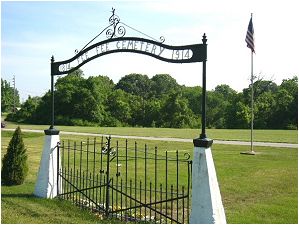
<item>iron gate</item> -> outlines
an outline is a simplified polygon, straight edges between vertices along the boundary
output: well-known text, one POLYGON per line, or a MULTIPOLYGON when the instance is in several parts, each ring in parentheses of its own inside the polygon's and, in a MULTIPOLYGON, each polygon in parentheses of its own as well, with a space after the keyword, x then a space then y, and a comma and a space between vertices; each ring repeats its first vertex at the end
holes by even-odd
POLYGON ((57 162, 59 167, 57 179, 58 189, 58 197, 69 200, 83 208, 88 208, 104 216, 116 218, 127 221, 155 223, 189 223, 191 178, 192 162, 188 153, 183 154, 178 151, 168 151, 162 152, 156 147, 150 147, 145 144, 143 148, 139 148, 135 141, 131 147, 127 139, 121 144, 117 141, 112 145, 111 137, 102 137, 99 142, 95 137, 93 140, 87 139, 87 141, 78 143, 69 141, 63 141, 58 146, 58 154, 60 154, 60 161, 57 162))

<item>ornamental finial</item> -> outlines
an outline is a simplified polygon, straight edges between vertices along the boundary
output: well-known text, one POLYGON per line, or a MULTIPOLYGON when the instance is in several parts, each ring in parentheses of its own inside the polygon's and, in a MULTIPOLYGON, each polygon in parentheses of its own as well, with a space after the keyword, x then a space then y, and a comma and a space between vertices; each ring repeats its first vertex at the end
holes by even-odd
POLYGON ((111 28, 106 31, 106 37, 110 39, 113 38, 119 37, 123 37, 125 35, 126 31, 125 27, 123 26, 119 26, 120 21, 119 17, 115 14, 115 10, 112 6, 112 14, 109 19, 109 23, 111 28))
POLYGON ((204 45, 205 43, 206 45, 207 39, 206 38, 206 34, 204 33, 202 41, 204 45))

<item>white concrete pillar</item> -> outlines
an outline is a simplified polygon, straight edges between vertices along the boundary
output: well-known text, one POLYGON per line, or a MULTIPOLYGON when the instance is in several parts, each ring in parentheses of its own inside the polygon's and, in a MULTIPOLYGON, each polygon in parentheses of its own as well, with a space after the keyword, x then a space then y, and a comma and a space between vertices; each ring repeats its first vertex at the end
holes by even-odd
POLYGON ((224 209, 221 198, 221 196, 213 160, 210 146, 211 146, 213 141, 209 139, 200 140, 195 138, 194 143, 194 156, 192 168, 192 202, 190 220, 190 224, 226 224, 226 219, 224 209))
MULTIPOLYGON (((52 133, 46 132, 50 130, 46 130, 45 132, 46 134, 44 142, 43 150, 38 173, 37 180, 35 186, 34 195, 38 197, 47 198, 53 198, 57 196, 57 160, 57 144, 60 140, 59 135, 59 131, 52 133)), ((59 188, 61 191, 61 184, 59 188)), ((59 163, 60 165, 60 160, 59 163)))

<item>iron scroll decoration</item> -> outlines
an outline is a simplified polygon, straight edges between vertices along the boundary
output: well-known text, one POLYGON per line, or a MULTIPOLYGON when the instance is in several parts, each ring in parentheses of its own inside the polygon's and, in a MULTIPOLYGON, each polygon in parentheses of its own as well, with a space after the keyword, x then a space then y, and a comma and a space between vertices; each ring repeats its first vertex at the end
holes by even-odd
POLYGON ((112 8, 112 15, 109 19, 109 23, 112 27, 113 25, 113 29, 109 28, 108 30, 107 28, 106 34, 107 38, 119 37, 123 37, 125 35, 126 31, 125 27, 123 26, 118 26, 120 21, 119 17, 115 14, 115 10, 116 9, 112 8), (116 33, 117 30, 117 35, 116 33))
POLYGON ((69 59, 56 62, 55 63, 53 55, 51 59, 51 87, 52 109, 52 119, 50 128, 44 133, 51 135, 60 133, 54 127, 54 76, 66 74, 70 73, 78 69, 85 64, 99 57, 110 54, 120 52, 127 52, 147 55, 155 58, 159 60, 171 63, 187 63, 202 62, 203 66, 202 77, 203 77, 202 102, 202 131, 200 135, 200 139, 206 139, 207 137, 205 131, 206 121, 206 117, 205 113, 206 109, 206 77, 207 43, 206 34, 203 35, 202 44, 197 44, 178 46, 173 46, 164 44, 165 38, 162 36, 159 41, 139 31, 138 32, 152 39, 136 37, 124 37, 126 33, 126 26, 133 29, 135 29, 121 22, 119 18, 115 13, 115 9, 112 8, 112 15, 109 19, 109 25, 99 34, 84 46, 81 51, 75 50, 76 55, 69 59), (105 31, 107 39, 96 43, 92 45, 89 44, 105 31))
POLYGON ((137 30, 121 22, 119 18, 115 13, 115 9, 112 7, 112 14, 109 19, 109 24, 103 31, 84 46, 81 51, 75 50, 76 55, 70 59, 58 62, 52 62, 51 67, 51 76, 66 74, 74 71, 93 59, 109 54, 119 52, 129 52, 147 55, 158 59, 164 61, 172 63, 183 63, 202 62, 207 60, 207 50, 205 40, 204 42, 205 36, 204 34, 203 44, 198 44, 179 46, 172 46, 164 44, 165 39, 162 35, 159 41, 139 31, 138 32, 152 39, 148 39, 136 37, 124 37, 126 33, 126 26, 137 31, 137 30), (107 39, 87 47, 97 37, 105 31, 107 39))

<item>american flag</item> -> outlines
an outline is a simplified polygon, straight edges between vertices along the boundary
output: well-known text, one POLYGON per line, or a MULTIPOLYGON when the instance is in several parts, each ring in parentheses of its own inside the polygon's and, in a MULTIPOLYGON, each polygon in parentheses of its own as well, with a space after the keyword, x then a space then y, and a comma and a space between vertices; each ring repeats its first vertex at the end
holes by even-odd
POLYGON ((248 28, 245 41, 246 41, 247 45, 247 47, 251 49, 253 53, 254 51, 255 53, 254 38, 254 30, 252 20, 252 16, 249 22, 248 28))

